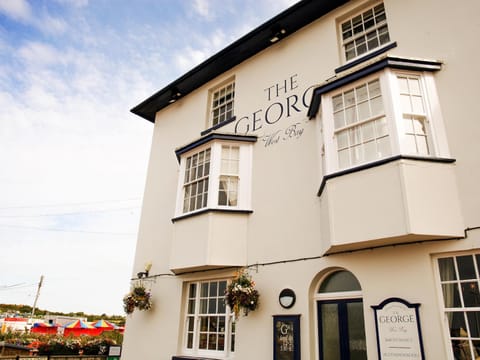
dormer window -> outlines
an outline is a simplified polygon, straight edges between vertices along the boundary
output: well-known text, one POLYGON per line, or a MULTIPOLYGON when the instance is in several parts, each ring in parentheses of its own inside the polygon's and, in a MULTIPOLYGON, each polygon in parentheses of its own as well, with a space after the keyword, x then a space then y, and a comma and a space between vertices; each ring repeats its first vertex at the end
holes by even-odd
POLYGON ((385 11, 384 4, 380 3, 373 7, 356 14, 347 20, 340 23, 340 28, 341 44, 344 55, 344 60, 347 62, 384 45, 390 42, 390 38, 385 11))
POLYGON ((233 79, 224 84, 219 87, 211 90, 211 99, 210 122, 210 127, 215 127, 233 118, 234 114, 235 83, 233 79))

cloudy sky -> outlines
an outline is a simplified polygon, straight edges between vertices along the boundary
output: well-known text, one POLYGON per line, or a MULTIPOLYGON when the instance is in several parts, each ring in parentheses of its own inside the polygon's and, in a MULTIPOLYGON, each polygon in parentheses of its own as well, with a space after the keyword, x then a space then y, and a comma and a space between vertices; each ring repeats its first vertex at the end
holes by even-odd
POLYGON ((129 288, 153 125, 129 112, 131 108, 213 54, 293 4, 293 0, 0 0, 0 302, 33 305, 40 277, 44 276, 37 307, 53 311, 122 314, 122 298, 129 288))

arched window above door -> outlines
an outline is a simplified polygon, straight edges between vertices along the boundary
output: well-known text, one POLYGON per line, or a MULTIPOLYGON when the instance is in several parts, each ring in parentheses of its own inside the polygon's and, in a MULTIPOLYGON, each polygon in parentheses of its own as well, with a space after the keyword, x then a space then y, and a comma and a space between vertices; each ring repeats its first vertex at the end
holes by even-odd
POLYGON ((348 271, 344 270, 340 270, 332 273, 325 278, 322 282, 319 288, 318 293, 343 292, 350 291, 361 291, 361 287, 360 284, 354 275, 348 271))

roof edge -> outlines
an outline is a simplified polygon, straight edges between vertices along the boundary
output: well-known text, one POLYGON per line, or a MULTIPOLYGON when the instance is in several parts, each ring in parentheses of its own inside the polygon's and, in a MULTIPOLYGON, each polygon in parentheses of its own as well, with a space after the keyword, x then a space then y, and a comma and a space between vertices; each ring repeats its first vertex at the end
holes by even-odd
POLYGON ((282 38, 287 37, 338 7, 344 4, 350 0, 302 0, 288 8, 243 36, 207 59, 183 75, 149 97, 134 107, 129 111, 151 122, 155 122, 156 112, 164 108, 218 76, 276 43, 271 41, 272 35, 274 35, 275 29, 279 30, 285 28, 286 32, 282 32, 282 38))

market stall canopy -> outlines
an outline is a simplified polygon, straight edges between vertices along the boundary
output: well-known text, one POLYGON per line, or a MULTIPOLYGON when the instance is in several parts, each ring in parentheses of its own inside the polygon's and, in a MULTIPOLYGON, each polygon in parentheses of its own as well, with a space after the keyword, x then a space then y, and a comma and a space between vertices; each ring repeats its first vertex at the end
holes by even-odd
POLYGON ((56 334, 57 330, 60 325, 55 323, 51 323, 37 322, 38 323, 34 323, 30 331, 33 333, 52 334, 56 334))
POLYGON ((95 328, 91 325, 81 320, 75 320, 66 324, 65 324, 64 328, 67 329, 80 329, 78 328, 87 329, 91 329, 95 328))
POLYGON ((75 320, 71 322, 64 325, 64 335, 67 336, 71 335, 75 336, 86 335, 98 335, 101 330, 99 330, 93 326, 81 320, 75 320))
POLYGON ((41 322, 37 323, 34 323, 32 328, 55 328, 60 326, 59 324, 55 323, 48 323, 41 322))
POLYGON ((118 326, 108 321, 101 319, 91 324, 93 327, 105 330, 115 330, 119 328, 118 326))

